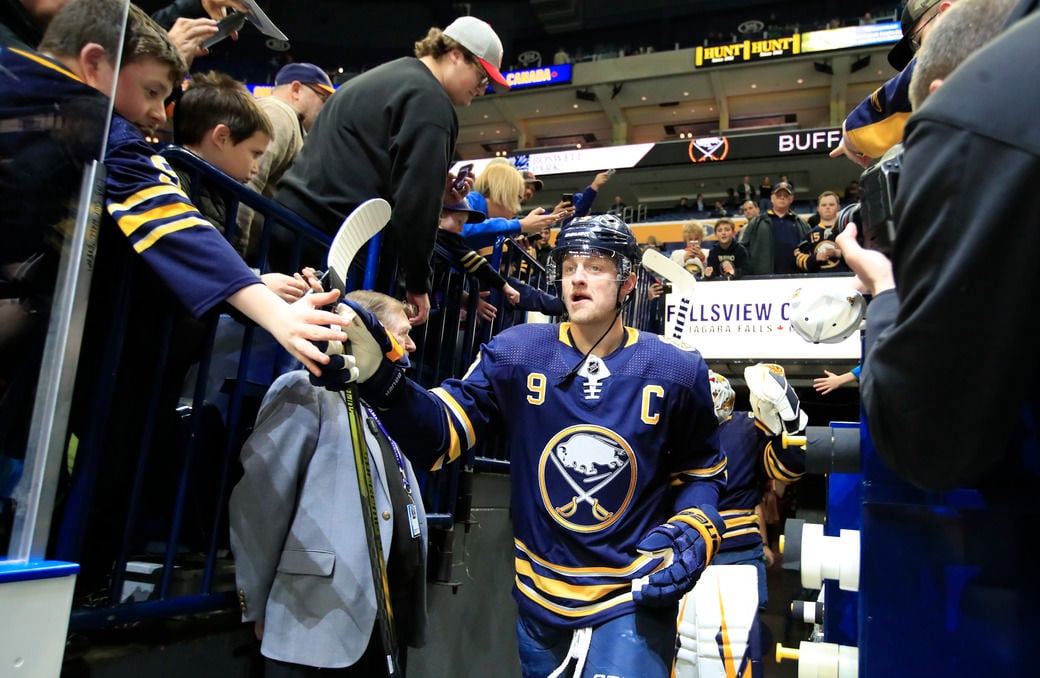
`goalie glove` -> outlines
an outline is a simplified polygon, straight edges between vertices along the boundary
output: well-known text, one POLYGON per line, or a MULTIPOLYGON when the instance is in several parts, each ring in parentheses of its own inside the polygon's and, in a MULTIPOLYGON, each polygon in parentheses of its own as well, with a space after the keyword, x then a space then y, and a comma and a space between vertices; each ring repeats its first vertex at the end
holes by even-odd
POLYGON ((660 570, 634 581, 632 587, 633 599, 639 604, 657 607, 663 607, 677 602, 695 585, 701 574, 719 548, 721 541, 721 535, 716 526, 724 523, 713 507, 683 509, 665 523, 654 528, 640 541, 636 548, 643 554, 663 558, 664 565, 660 570))
POLYGON ((779 365, 767 363, 761 363, 744 368, 745 381, 749 389, 751 408, 757 420, 774 436, 783 433, 794 434, 804 430, 808 422, 807 416, 800 408, 800 400, 786 379, 783 368, 779 365))
MULTIPOLYGON (((341 364, 335 355, 323 369, 321 377, 312 378, 312 382, 333 390, 340 390, 353 381, 357 381, 362 398, 371 404, 381 407, 391 404, 405 385, 404 369, 397 363, 405 357, 405 352, 395 338, 387 332, 373 313, 349 299, 344 299, 336 311, 351 321, 346 328, 350 355, 343 356, 344 360, 341 364), (336 379, 338 373, 342 378, 336 379)), ((330 353, 336 352, 336 346, 333 342, 330 346, 330 353)))

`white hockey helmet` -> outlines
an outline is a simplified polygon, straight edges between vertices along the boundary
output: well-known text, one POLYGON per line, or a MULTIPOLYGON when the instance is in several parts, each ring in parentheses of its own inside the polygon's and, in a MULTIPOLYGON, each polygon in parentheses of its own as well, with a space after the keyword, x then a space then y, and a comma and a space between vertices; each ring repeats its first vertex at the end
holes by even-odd
POLYGON ((803 339, 812 343, 839 343, 858 331, 865 312, 866 302, 858 291, 846 286, 839 286, 818 291, 811 291, 800 288, 795 291, 791 304, 791 328, 803 339))
POLYGON ((720 423, 724 421, 731 416, 734 407, 735 399, 735 392, 727 378, 713 371, 709 370, 709 382, 716 415, 720 423))

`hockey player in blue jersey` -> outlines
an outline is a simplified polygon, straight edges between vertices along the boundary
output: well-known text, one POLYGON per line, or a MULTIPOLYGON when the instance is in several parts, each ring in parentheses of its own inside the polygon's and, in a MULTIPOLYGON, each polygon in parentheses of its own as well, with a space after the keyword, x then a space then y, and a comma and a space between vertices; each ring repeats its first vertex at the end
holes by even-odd
MULTIPOLYGON (((682 351, 660 338, 622 325, 620 308, 635 286, 640 250, 628 225, 613 215, 580 218, 561 231, 549 262, 550 277, 558 282, 570 321, 557 325, 526 325, 509 328, 484 346, 463 380, 451 379, 429 392, 410 380, 385 355, 396 355, 390 338, 371 315, 360 310, 347 329, 354 351, 343 372, 354 369, 364 400, 385 410, 379 415, 407 455, 419 465, 436 468, 484 439, 491 430, 504 431, 511 453, 511 491, 516 575, 513 594, 519 608, 518 641, 523 676, 561 675, 575 659, 574 676, 669 677, 674 654, 677 601, 691 588, 719 548, 723 523, 715 507, 725 483, 726 458, 719 447, 706 365, 697 351, 682 351)), ((326 378, 334 383, 338 376, 327 370, 326 378)))
POLYGON ((788 484, 798 481, 805 473, 805 450, 799 447, 782 447, 782 434, 796 435, 804 430, 808 418, 800 409, 799 401, 778 365, 760 364, 747 368, 745 374, 751 377, 751 412, 733 411, 735 393, 727 378, 711 371, 709 380, 719 425, 720 442, 727 455, 727 485, 718 505, 726 530, 715 564, 753 564, 758 570, 759 609, 763 609, 768 599, 765 566, 763 559, 765 544, 756 507, 761 503, 765 486, 771 479, 788 484), (773 392, 765 396, 759 383, 764 383, 773 392))
POLYGON ((789 483, 798 480, 804 472, 804 449, 782 446, 782 433, 796 434, 806 427, 807 419, 780 366, 762 363, 744 369, 750 393, 751 411, 734 412, 735 392, 726 377, 709 371, 709 380, 719 427, 719 440, 727 456, 727 483, 717 505, 725 524, 724 538, 711 567, 680 605, 678 648, 674 675, 678 678, 697 676, 736 675, 757 678, 763 675, 763 648, 768 645, 758 615, 767 601, 766 565, 763 561, 765 533, 758 511, 765 484, 772 479, 789 483))

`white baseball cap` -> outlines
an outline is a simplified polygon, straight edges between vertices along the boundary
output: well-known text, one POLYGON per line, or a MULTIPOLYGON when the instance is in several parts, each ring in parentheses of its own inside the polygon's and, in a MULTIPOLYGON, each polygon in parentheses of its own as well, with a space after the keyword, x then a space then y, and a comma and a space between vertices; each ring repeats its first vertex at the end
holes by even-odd
POLYGON ((840 343, 859 330, 866 308, 866 303, 862 295, 856 290, 850 287, 839 285, 833 288, 816 291, 807 291, 800 288, 794 292, 790 309, 792 330, 808 342, 815 343, 840 343))
POLYGON ((501 41, 489 24, 475 17, 469 16, 464 16, 458 18, 442 31, 444 35, 456 41, 477 58, 483 68, 491 79, 501 85, 508 87, 508 83, 500 71, 503 55, 503 49, 501 41))

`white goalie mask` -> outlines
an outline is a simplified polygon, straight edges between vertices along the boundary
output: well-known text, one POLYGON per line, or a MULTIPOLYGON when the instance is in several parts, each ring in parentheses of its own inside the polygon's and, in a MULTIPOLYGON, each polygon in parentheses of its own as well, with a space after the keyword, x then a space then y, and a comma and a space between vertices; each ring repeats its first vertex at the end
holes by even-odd
POLYGON ((865 312, 866 302, 858 291, 845 286, 820 291, 810 291, 800 288, 796 290, 791 303, 791 328, 801 337, 809 343, 840 343, 858 331, 865 312))
POLYGON ((709 382, 716 415, 720 424, 731 416, 734 407, 735 397, 735 392, 727 378, 713 371, 709 371, 709 382))

